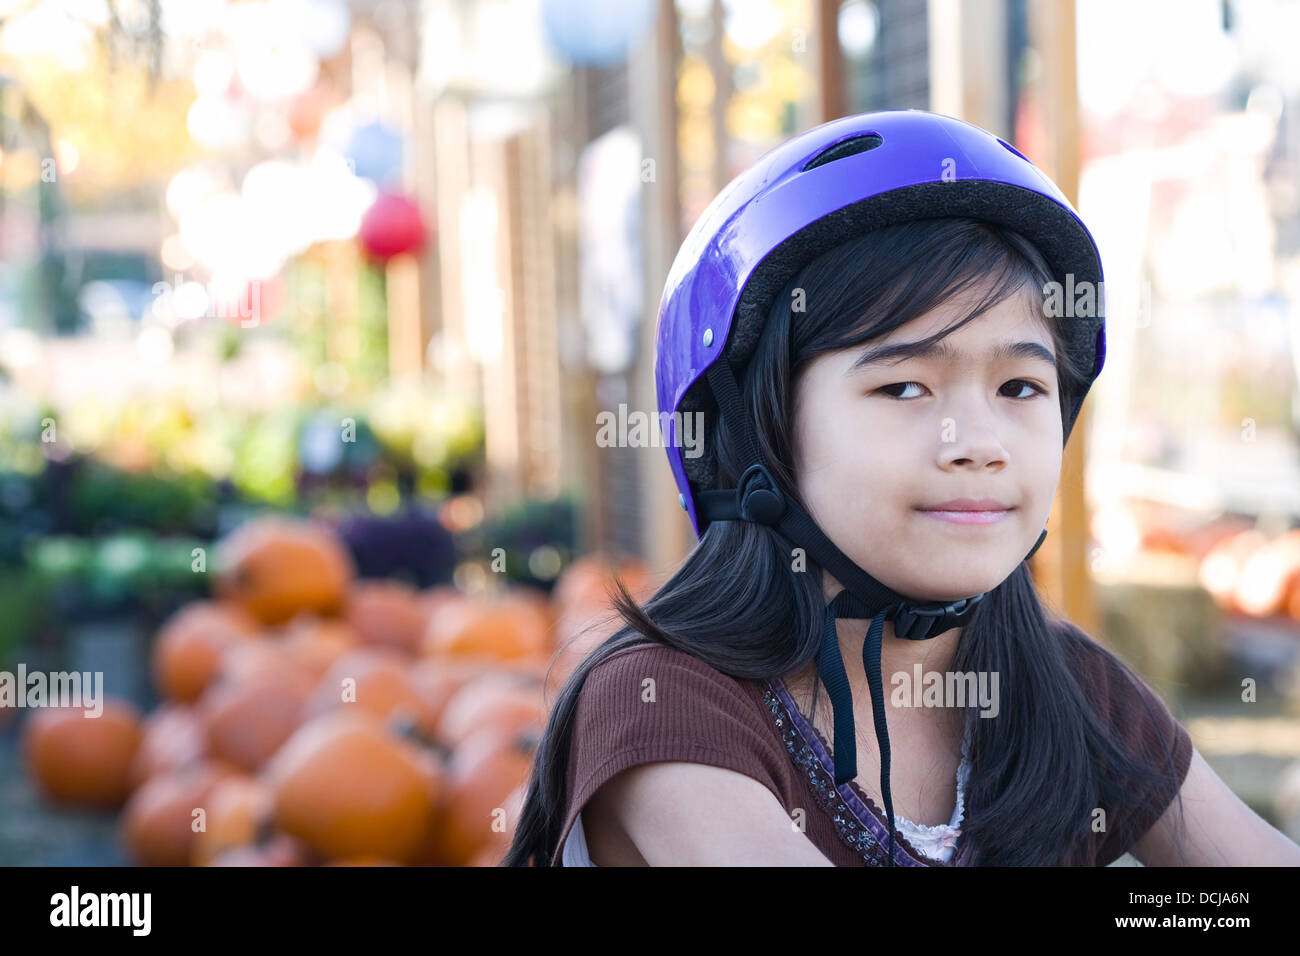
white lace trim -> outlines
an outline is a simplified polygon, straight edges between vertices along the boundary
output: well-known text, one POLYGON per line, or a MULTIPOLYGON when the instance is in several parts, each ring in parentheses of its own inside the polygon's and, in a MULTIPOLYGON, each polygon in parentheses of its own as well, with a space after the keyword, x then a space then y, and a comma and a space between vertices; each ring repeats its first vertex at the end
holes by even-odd
POLYGON ((950 823, 933 825, 918 824, 900 816, 895 815, 895 825, 907 838, 916 850, 932 858, 947 862, 955 851, 960 831, 960 824, 964 816, 964 791, 969 778, 970 766, 968 755, 969 735, 968 729, 963 739, 962 756, 956 775, 956 805, 950 823))

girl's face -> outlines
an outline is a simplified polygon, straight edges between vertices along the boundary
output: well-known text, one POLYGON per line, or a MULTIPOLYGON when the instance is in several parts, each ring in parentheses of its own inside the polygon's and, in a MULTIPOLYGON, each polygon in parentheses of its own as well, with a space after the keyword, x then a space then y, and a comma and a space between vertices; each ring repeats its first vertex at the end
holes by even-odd
POLYGON ((839 549, 878 581, 918 601, 954 600, 987 591, 1004 581, 1036 543, 1051 509, 1062 461, 1062 425, 1052 336, 1022 295, 1013 295, 936 344, 949 353, 888 358, 855 367, 861 355, 922 340, 965 315, 954 300, 867 345, 821 355, 807 365, 796 384, 795 433, 795 478, 812 517, 839 549), (949 520, 931 512, 954 499, 991 499, 1006 507, 1003 513, 984 513, 982 522, 949 520), (1020 354, 993 354, 1006 346, 1018 348, 1020 354))

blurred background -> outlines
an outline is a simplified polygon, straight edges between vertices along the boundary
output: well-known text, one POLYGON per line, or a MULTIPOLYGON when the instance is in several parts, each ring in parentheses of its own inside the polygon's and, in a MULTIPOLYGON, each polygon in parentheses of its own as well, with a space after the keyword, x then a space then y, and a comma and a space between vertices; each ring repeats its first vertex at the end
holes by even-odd
POLYGON ((1032 564, 1044 600, 1117 652, 1160 692, 1216 770, 1261 815, 1300 839, 1300 59, 1300 5, 1276 0, 405 0, 0 0, 0 672, 102 672, 108 703, 95 721, 67 708, 0 706, 0 864, 493 864, 506 845, 537 733, 559 680, 610 630, 606 592, 615 573, 642 599, 667 578, 694 542, 661 448, 601 442, 598 415, 654 414, 653 351, 657 306, 672 257, 699 213, 730 179, 782 140, 842 114, 913 107, 963 117, 1013 143, 1069 195, 1102 248, 1109 354, 1069 447, 1047 540, 1032 564))

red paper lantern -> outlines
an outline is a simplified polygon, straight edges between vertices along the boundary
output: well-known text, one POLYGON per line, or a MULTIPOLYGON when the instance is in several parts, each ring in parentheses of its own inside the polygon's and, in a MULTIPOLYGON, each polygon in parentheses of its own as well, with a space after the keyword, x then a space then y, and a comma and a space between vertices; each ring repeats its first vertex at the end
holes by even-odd
POLYGON ((381 193, 364 215, 361 222, 358 237, 363 249, 371 256, 383 260, 406 253, 415 253, 423 246, 426 236, 424 219, 419 207, 413 200, 402 195, 391 193, 381 193))

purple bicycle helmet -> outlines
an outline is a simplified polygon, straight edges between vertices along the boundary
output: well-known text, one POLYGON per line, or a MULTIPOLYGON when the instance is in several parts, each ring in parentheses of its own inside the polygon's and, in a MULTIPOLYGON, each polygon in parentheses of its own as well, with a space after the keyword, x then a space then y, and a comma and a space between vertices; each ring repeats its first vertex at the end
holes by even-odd
MULTIPOLYGON (((846 557, 796 503, 779 488, 762 459, 752 422, 745 416, 737 383, 752 355, 774 299, 803 267, 837 244, 877 228, 918 219, 961 216, 990 222, 1019 232, 1041 252, 1055 280, 1100 291, 1103 275, 1096 243, 1060 190, 1034 165, 1005 141, 967 122, 927 111, 910 109, 852 115, 820 125, 772 149, 733 180, 712 201, 687 235, 669 272, 659 312, 655 358, 658 407, 668 435, 667 453, 683 506, 700 537, 713 520, 744 520, 771 526, 799 546, 845 588, 828 606, 817 669, 833 703, 835 784, 843 788, 856 776, 856 749, 851 696, 834 626, 837 616, 872 620, 862 651, 881 754, 881 786, 890 828, 889 865, 893 865, 894 816, 889 786, 889 749, 880 672, 880 648, 884 620, 891 620, 900 639, 926 640, 964 623, 988 592, 949 603, 918 602, 885 586, 846 557), (746 466, 736 488, 718 489, 718 465, 707 441, 697 458, 683 457, 676 413, 703 412, 706 434, 722 416, 736 435, 746 466)), ((1101 295, 1095 315, 1075 318, 1066 330, 1067 347, 1086 356, 1092 372, 1085 386, 1068 396, 1064 433, 1068 438, 1088 390, 1104 364, 1105 336, 1101 295)), ((1042 545, 1045 529, 1025 561, 1042 545)))

